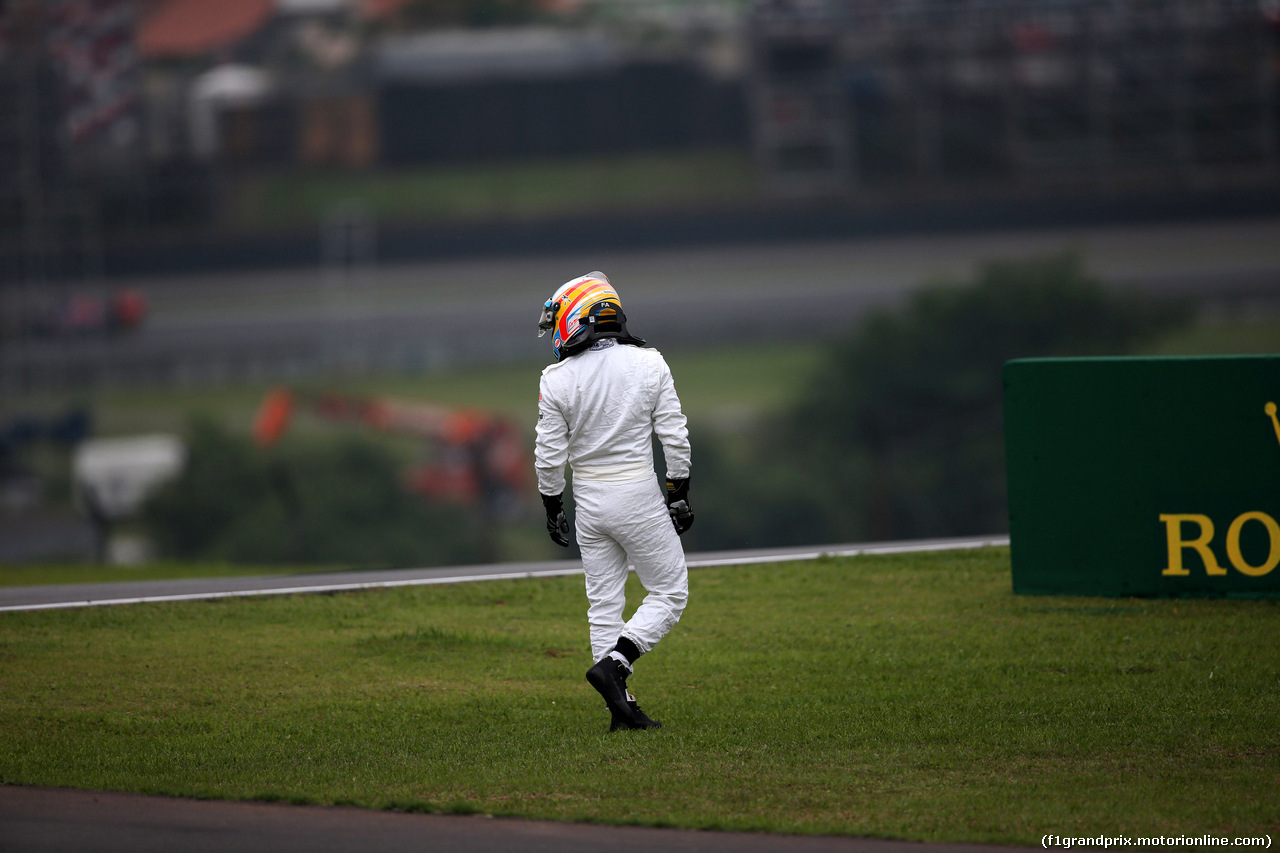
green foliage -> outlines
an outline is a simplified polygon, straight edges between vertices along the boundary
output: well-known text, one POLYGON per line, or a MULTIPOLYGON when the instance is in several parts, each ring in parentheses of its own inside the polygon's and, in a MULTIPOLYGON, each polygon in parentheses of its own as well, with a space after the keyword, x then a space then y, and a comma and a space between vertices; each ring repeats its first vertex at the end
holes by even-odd
POLYGON ((289 444, 267 451, 206 421, 192 427, 188 463, 182 475, 154 494, 144 509, 145 522, 162 555, 175 558, 260 563, 392 564, 399 566, 470 562, 488 556, 478 515, 461 507, 426 503, 405 491, 397 460, 380 446, 351 436, 328 444, 289 444))
POLYGON ((1086 272, 1077 256, 1065 254, 1036 259, 989 263, 969 285, 939 284, 920 290, 903 306, 870 314, 847 339, 834 346, 806 384, 800 401, 768 430, 756 452, 755 479, 721 485, 727 505, 710 495, 703 515, 731 514, 737 546, 890 539, 997 532, 1007 528, 1001 398, 1001 365, 1010 358, 1044 356, 1120 355, 1191 319, 1189 304, 1110 290, 1086 272))
POLYGON ((690 576, 690 606, 672 634, 640 661, 630 684, 662 730, 608 734, 608 714, 582 675, 590 664, 581 577, 476 583, 354 593, 0 614, 0 784, 63 786, 208 798, 261 799, 627 824, 1035 844, 1046 831, 1067 835, 1261 835, 1280 821, 1280 660, 1268 653, 1280 628, 1280 603, 1268 601, 1033 598, 1010 595, 1007 548, 695 570, 690 576))

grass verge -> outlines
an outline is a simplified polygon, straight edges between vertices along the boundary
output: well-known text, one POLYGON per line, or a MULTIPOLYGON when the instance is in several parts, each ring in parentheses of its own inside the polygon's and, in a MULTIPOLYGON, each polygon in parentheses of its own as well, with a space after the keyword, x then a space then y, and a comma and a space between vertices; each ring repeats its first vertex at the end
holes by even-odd
POLYGON ((674 634, 639 664, 632 686, 663 730, 608 735, 607 715, 581 675, 588 666, 581 578, 499 582, 349 594, 0 614, 0 783, 494 814, 593 822, 1036 844, 1042 835, 1262 834, 1280 823, 1280 660, 1270 651, 1280 625, 1280 603, 1266 601, 1027 598, 1010 594, 1007 549, 696 570, 690 607, 674 634))
POLYGON ((1187 329, 1172 333, 1153 344, 1147 354, 1158 356, 1259 355, 1280 353, 1280 318, 1270 314, 1262 314, 1256 317, 1233 318, 1195 324, 1187 329))
MULTIPOLYGON (((807 342, 799 344, 777 344, 663 351, 675 375, 685 412, 692 421, 754 419, 790 404, 797 392, 797 375, 806 375, 822 356, 821 344, 807 342)), ((536 419, 538 378, 550 358, 534 362, 466 367, 455 370, 407 375, 388 375, 355 380, 300 383, 300 389, 332 391, 352 395, 383 395, 453 407, 477 407, 529 425, 530 436, 536 419)), ((92 402, 99 433, 106 435, 124 435, 155 431, 182 431, 193 414, 215 418, 232 430, 248 432, 257 409, 270 386, 240 385, 222 388, 172 391, 154 390, 129 390, 99 394, 92 402)), ((299 426, 310 430, 317 427, 334 434, 350 425, 299 418, 299 426)))
POLYGON ((325 213, 354 203, 380 222, 423 221, 475 221, 511 218, 519 219, 650 210, 687 205, 720 205, 755 200, 759 194, 758 180, 749 153, 726 149, 542 161, 527 161, 442 168, 358 173, 307 171, 265 173, 243 177, 234 189, 230 209, 234 225, 247 229, 290 227, 316 223, 325 213))

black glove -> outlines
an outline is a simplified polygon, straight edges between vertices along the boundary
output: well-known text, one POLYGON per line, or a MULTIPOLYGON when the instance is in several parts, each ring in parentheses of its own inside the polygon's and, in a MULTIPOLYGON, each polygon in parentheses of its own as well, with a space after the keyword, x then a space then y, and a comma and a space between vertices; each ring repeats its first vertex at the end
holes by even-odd
POLYGON ((666 482, 666 503, 675 528, 678 535, 682 535, 693 525, 694 515, 688 503, 689 478, 668 478, 666 482))
POLYGON ((551 496, 543 494, 541 497, 547 517, 547 530, 553 542, 565 548, 570 546, 570 528, 562 507, 562 495, 551 496))

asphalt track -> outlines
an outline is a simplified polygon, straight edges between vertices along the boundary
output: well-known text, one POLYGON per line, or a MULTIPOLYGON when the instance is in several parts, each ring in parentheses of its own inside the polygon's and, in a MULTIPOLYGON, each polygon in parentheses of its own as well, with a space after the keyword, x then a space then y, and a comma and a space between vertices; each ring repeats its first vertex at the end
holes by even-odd
POLYGON ((991 845, 947 844, 824 836, 789 836, 736 832, 694 831, 644 827, 621 827, 469 816, 410 814, 342 807, 293 806, 280 804, 202 801, 118 793, 0 786, 0 853, 314 853, 552 853, 800 853, 994 853, 1018 848, 991 845))
MULTIPOLYGON (((362 853, 389 851, 431 851, 437 853, 650 853, 657 850, 678 853, 970 853, 1011 850, 1007 846, 927 843, 876 839, 622 827, 485 817, 409 814, 353 808, 194 800, 123 793, 0 786, 0 853, 362 853)), ((31 610, 259 595, 325 593, 400 586, 580 574, 578 561, 378 572, 38 587, 0 589, 0 610, 31 610)), ((690 568, 813 559, 828 555, 886 554, 1006 545, 1008 537, 997 536, 713 553, 688 556, 690 568)))
MULTIPOLYGON (((1076 249, 1090 270, 1117 287, 1210 299, 1225 310, 1247 314, 1257 304, 1274 310, 1280 283, 1280 217, 1249 220, 1071 227, 975 233, 881 236, 856 239, 669 248, 629 251, 611 250, 378 265, 339 273, 319 267, 137 276, 113 281, 111 287, 131 287, 145 293, 151 307, 146 324, 131 335, 110 339, 92 336, 0 341, 0 388, 59 391, 85 384, 215 386, 231 381, 296 381, 305 376, 360 375, 378 371, 431 371, 458 365, 546 361, 549 345, 534 334, 537 309, 558 283, 596 268, 608 273, 621 292, 634 330, 659 349, 748 341, 807 340, 844 333, 868 311, 900 302, 927 281, 964 281, 991 258, 1025 258, 1076 249)), ((21 313, 25 296, 19 288, 0 288, 0 311, 21 313)))
MULTIPOLYGON (((351 592, 368 589, 572 575, 583 573, 579 560, 555 561, 373 571, 335 572, 311 574, 18 587, 0 587, 0 612, 183 601, 266 595, 351 592)), ((687 555, 689 568, 818 559, 824 556, 848 556, 903 553, 1007 545, 1010 539, 1003 535, 973 537, 713 552, 687 555)))

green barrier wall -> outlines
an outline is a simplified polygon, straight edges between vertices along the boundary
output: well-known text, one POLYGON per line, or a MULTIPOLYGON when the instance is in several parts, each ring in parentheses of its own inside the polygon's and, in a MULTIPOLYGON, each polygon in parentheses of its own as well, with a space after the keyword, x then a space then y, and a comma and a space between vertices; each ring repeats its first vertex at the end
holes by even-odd
POLYGON ((1280 357, 1030 359, 1007 362, 1004 369, 1004 404, 1013 580, 1015 593, 1042 594, 1280 597, 1280 360, 1280 357))

